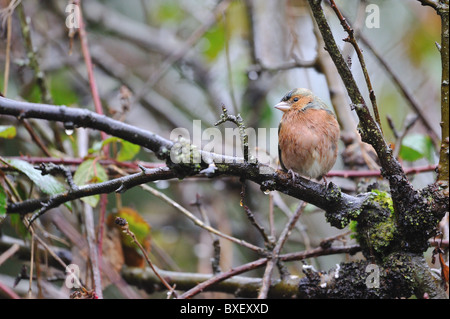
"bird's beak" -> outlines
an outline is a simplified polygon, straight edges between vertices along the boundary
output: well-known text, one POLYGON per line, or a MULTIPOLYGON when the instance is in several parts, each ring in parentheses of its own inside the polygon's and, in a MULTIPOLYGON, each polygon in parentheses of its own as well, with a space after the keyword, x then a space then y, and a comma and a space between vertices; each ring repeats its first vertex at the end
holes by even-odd
POLYGON ((274 106, 276 108, 284 112, 288 111, 290 109, 290 105, 286 102, 282 101, 283 102, 280 102, 274 106))

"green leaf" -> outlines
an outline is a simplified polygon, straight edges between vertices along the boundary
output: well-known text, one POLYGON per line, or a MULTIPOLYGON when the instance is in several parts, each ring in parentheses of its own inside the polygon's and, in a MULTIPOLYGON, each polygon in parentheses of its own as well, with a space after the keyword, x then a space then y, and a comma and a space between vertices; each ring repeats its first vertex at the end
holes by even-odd
POLYGON ((115 137, 110 137, 104 140, 94 142, 93 146, 87 151, 91 154, 100 152, 102 148, 106 145, 116 141, 120 140, 119 138, 115 137))
POLYGON ((179 23, 179 21, 183 21, 185 14, 183 10, 180 10, 179 3, 175 1, 163 1, 158 7, 154 14, 156 19, 163 22, 168 22, 179 23))
MULTIPOLYGON (((44 193, 48 195, 54 195, 62 193, 66 191, 66 187, 51 175, 42 175, 40 170, 35 169, 31 164, 25 161, 18 159, 2 159, 7 163, 24 174, 44 193)), ((72 209, 70 201, 63 204, 70 210, 72 209)))
POLYGON ((16 128, 13 126, 8 126, 0 125, 0 138, 12 139, 13 138, 16 136, 16 128))
POLYGON ((106 145, 115 142, 120 144, 121 146, 120 150, 117 155, 116 159, 119 161, 125 161, 133 159, 135 155, 139 153, 140 149, 140 146, 124 140, 116 137, 110 137, 100 142, 97 142, 93 144, 92 148, 89 149, 89 153, 93 153, 98 152, 106 145))
MULTIPOLYGON (((104 168, 99 164, 97 160, 92 159, 88 159, 81 164, 78 168, 74 175, 74 182, 79 186, 81 186, 94 183, 98 183, 103 182, 108 180, 107 174, 104 168)), ((100 197, 99 195, 93 195, 91 196, 83 197, 82 200, 86 203, 93 207, 94 207, 98 204, 100 197)))
POLYGON ((95 141, 91 149, 90 147, 88 151, 89 154, 98 153, 101 149, 103 146, 103 142, 101 141, 95 141))
POLYGON ((207 59, 211 61, 215 60, 216 58, 222 51, 225 47, 226 40, 227 42, 225 28, 223 23, 219 23, 211 28, 204 34, 205 46, 203 52, 207 59))
POLYGON ((432 141, 430 137, 422 134, 415 133, 408 135, 403 139, 400 151, 400 157, 405 160, 410 161, 415 161, 425 157, 426 158, 431 161, 433 156, 433 145, 432 141))
POLYGON ((124 140, 121 140, 121 148, 117 155, 117 160, 120 161, 125 161, 133 159, 139 152, 140 150, 140 146, 129 142, 124 140))
POLYGON ((73 82, 71 78, 65 74, 63 69, 54 75, 50 79, 50 92, 55 105, 70 105, 78 103, 78 96, 76 93, 76 91, 71 83, 73 82))
POLYGON ((18 159, 5 159, 4 161, 30 178, 37 187, 42 190, 45 194, 52 195, 58 194, 66 191, 65 186, 52 176, 50 175, 41 175, 41 171, 34 168, 33 165, 25 161, 18 159))
POLYGON ((89 196, 83 197, 80 199, 90 206, 94 208, 97 206, 100 199, 100 196, 98 195, 93 195, 89 196))
POLYGON ((29 231, 25 225, 24 224, 21 216, 19 215, 21 214, 12 214, 8 217, 10 217, 11 225, 12 225, 19 236, 23 238, 29 238, 31 233, 29 231))
POLYGON ((6 199, 6 193, 1 184, 0 187, 0 217, 6 215, 7 200, 6 199))

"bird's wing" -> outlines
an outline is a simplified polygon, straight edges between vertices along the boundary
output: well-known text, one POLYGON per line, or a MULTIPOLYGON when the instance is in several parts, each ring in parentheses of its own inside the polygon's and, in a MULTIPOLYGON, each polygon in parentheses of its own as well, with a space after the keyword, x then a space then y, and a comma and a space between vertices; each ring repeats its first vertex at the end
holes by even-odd
MULTIPOLYGON (((279 144, 278 146, 278 152, 279 160, 282 170, 287 171, 288 171, 284 165, 282 160, 281 149, 279 144)), ((278 127, 278 135, 280 132, 281 127, 282 123, 282 120, 281 120, 278 127)))

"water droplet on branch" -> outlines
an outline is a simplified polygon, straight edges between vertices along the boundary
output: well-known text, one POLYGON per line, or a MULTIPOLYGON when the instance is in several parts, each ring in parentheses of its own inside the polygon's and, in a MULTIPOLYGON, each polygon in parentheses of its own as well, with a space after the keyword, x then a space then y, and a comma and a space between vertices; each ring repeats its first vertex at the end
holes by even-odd
POLYGON ((70 122, 64 122, 64 125, 65 133, 70 136, 71 135, 74 133, 74 129, 75 129, 74 123, 69 121, 70 122))

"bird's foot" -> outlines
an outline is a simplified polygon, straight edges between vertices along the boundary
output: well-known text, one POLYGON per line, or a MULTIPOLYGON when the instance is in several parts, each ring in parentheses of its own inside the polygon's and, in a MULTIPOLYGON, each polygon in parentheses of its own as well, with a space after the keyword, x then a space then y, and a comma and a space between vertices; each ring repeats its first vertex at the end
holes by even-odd
POLYGON ((296 173, 291 169, 289 169, 287 173, 290 175, 291 175, 291 179, 295 182, 296 182, 298 176, 297 173, 296 173))
POLYGON ((297 173, 295 172, 291 169, 289 169, 287 173, 290 175, 291 175, 291 180, 292 178, 293 183, 302 185, 303 187, 307 187, 306 186, 303 182, 304 179, 297 173))
POLYGON ((328 182, 325 176, 319 177, 319 180, 322 179, 324 183, 324 186, 327 187, 328 183, 328 182))

